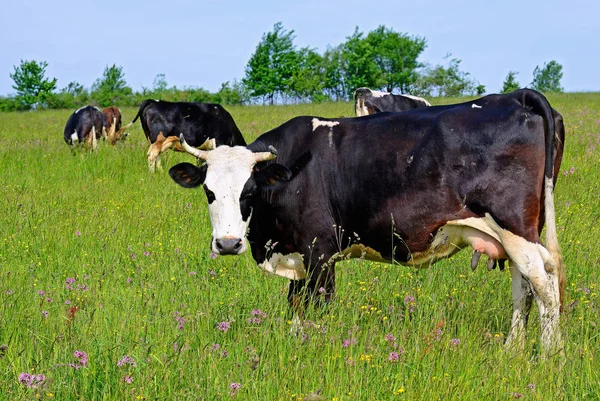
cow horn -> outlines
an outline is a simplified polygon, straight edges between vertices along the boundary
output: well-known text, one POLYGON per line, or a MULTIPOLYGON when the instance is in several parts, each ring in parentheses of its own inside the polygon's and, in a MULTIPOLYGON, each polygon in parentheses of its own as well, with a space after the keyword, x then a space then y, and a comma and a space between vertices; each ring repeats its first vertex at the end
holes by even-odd
POLYGON ((207 138, 204 143, 200 146, 199 145, 198 149, 205 150, 212 150, 216 148, 216 142, 215 138, 207 138))
POLYGON ((208 151, 201 150, 193 147, 188 144, 187 143, 184 138, 183 134, 180 134, 180 142, 184 150, 189 153, 200 159, 206 161, 208 155, 208 151))
POLYGON ((269 145, 269 151, 267 152, 255 152, 254 155, 256 162, 259 162, 271 160, 275 159, 277 156, 277 152, 275 148, 271 145, 269 145))

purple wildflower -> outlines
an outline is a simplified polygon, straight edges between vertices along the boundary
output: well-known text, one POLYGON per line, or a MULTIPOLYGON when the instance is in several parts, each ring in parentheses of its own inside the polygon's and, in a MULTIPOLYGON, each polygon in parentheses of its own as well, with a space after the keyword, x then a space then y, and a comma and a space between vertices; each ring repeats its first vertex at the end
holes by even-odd
POLYGON ((210 253, 210 257, 211 259, 215 259, 217 258, 217 254, 212 252, 210 253))
POLYGON ((9 296, 13 294, 15 292, 12 290, 7 290, 6 293, 6 295, 10 295, 9 296))
POLYGON ((48 297, 47 296, 46 301, 47 303, 51 303, 53 301, 52 298, 48 297))
POLYGON ((235 396, 240 389, 241 389, 241 385, 240 383, 232 382, 229 386, 230 391, 230 395, 231 397, 235 396))
POLYGON ((28 373, 21 373, 19 376, 19 382, 29 388, 37 388, 43 386, 46 380, 46 377, 42 374, 33 375, 28 373))
POLYGON ((143 255, 147 257, 151 254, 150 253, 149 251, 144 251, 143 255))
POLYGON ((212 351, 218 351, 220 348, 220 344, 216 343, 214 345, 213 343, 210 349, 212 351))
POLYGON ((357 342, 356 338, 352 337, 352 338, 344 340, 342 344, 342 347, 345 348, 350 347, 348 346, 353 345, 357 343, 357 342))
POLYGON ((136 362, 135 361, 132 357, 125 355, 118 361, 117 366, 122 366, 128 364, 132 366, 136 366, 136 362))
POLYGON ((324 294, 326 291, 324 287, 320 287, 318 290, 319 295, 320 294, 324 294))
POLYGON ((178 323, 178 327, 176 327, 180 330, 183 330, 184 328, 185 318, 181 316, 182 315, 178 312, 175 312, 174 314, 174 318, 178 323))
POLYGON ((195 276, 197 273, 194 271, 190 271, 189 274, 191 276, 195 276))
POLYGON ((399 359, 399 354, 396 352, 390 352, 389 357, 388 355, 388 360, 391 362, 397 362, 399 359))
POLYGON ((76 236, 81 236, 81 233, 78 229, 75 233, 76 236))
POLYGON ((128 277, 126 281, 127 281, 128 284, 132 283, 133 279, 130 277, 128 277))
POLYGON ((583 292, 586 294, 590 294, 590 292, 591 292, 589 288, 585 287, 587 288, 583 288, 583 292))
POLYGON ((457 347, 459 344, 460 346, 461 340, 457 338, 454 338, 450 340, 450 344, 455 347, 457 347))
POLYGON ((126 384, 130 384, 134 381, 133 380, 132 376, 126 375, 123 378, 123 382, 128 383, 126 384))
POLYGON ((228 351, 224 350, 221 353, 221 357, 223 358, 227 358, 229 354, 228 351))
POLYGON ((388 342, 395 342, 396 340, 395 336, 391 334, 386 334, 385 336, 385 340, 388 342))
POLYGON ((42 290, 38 290, 38 295, 40 296, 42 296, 46 293, 42 290))
POLYGON ((220 322, 217 324, 217 328, 219 331, 226 332, 231 328, 231 326, 230 322, 226 321, 222 321, 224 322, 220 322))
POLYGON ((64 304, 67 305, 71 305, 71 301, 69 300, 65 300, 64 304))
POLYGON ((86 365, 88 361, 88 357, 86 353, 82 351, 78 350, 77 349, 74 353, 75 359, 76 357, 79 361, 80 366, 84 366, 86 365))
POLYGON ((535 389, 535 385, 531 383, 526 386, 531 390, 535 389))
POLYGON ((44 311, 41 312, 44 317, 44 318, 48 318, 49 312, 44 310, 44 311))

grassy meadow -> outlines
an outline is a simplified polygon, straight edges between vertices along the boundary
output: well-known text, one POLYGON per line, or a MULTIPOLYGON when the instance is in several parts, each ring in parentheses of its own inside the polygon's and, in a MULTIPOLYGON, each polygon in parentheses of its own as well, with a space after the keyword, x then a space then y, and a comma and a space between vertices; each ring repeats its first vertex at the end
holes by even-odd
MULTIPOLYGON (((192 156, 171 152, 163 160, 164 170, 149 175, 146 160, 147 144, 138 121, 127 140, 114 148, 101 141, 98 152, 72 154, 63 139, 63 129, 71 110, 0 114, 0 400, 510 400, 600 400, 600 378, 600 93, 550 95, 550 104, 564 115, 566 130, 566 149, 556 191, 557 224, 568 278, 566 307, 560 324, 565 338, 564 354, 540 360, 539 317, 534 304, 524 353, 507 352, 502 345, 510 326, 512 309, 509 271, 487 271, 483 258, 477 271, 470 271, 470 249, 424 270, 355 260, 338 263, 336 300, 324 311, 311 311, 301 334, 292 336, 286 298, 288 281, 262 272, 250 256, 210 258, 211 229, 204 191, 182 189, 166 174, 169 167, 192 156)), ((349 102, 313 105, 227 107, 248 141, 296 115, 351 116, 354 108, 349 102)), ((137 109, 122 109, 125 124, 133 118, 137 109)))

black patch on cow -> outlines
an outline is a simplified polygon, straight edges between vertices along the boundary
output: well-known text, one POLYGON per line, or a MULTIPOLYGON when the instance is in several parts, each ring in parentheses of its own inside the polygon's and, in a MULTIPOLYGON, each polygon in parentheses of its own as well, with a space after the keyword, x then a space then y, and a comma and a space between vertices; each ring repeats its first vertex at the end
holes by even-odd
POLYGON ((205 183, 203 186, 205 193, 206 194, 208 203, 210 204, 216 200, 216 198, 214 192, 209 189, 205 183))
POLYGON ((180 185, 185 188, 195 188, 203 184, 206 177, 207 165, 197 167, 190 163, 184 162, 185 163, 180 163, 174 166, 169 170, 169 174, 174 181, 180 185))
POLYGON ((242 217, 242 221, 247 221, 250 215, 252 208, 251 206, 254 195, 257 193, 257 184, 254 178, 250 177, 246 182, 242 190, 239 201, 240 205, 240 210, 242 217))

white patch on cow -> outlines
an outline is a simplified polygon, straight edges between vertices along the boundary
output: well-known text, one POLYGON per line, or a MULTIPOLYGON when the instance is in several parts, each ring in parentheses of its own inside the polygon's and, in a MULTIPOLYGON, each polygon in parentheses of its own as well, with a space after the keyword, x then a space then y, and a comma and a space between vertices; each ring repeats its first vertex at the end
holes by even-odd
POLYGON ((472 108, 482 109, 481 108, 483 107, 478 105, 474 103, 472 104, 472 108))
POLYGON ((371 93, 373 97, 378 97, 376 98, 383 97, 391 94, 387 92, 386 92, 371 90, 371 93))
POLYGON ((388 263, 389 261, 385 260, 382 256, 380 252, 370 247, 360 243, 355 243, 350 246, 342 251, 341 253, 339 252, 332 257, 333 261, 336 259, 358 258, 377 262, 388 263))
POLYGON ((250 219, 243 221, 240 206, 240 197, 244 186, 251 175, 253 167, 256 162, 253 153, 244 147, 221 146, 209 152, 206 159, 207 165, 207 171, 204 183, 208 189, 214 193, 215 200, 208 205, 212 228, 213 241, 212 246, 212 252, 219 253, 216 247, 216 239, 235 238, 241 239, 243 243, 239 253, 246 252, 248 245, 245 237, 250 219))
POLYGON ((431 106, 431 104, 425 99, 417 96, 406 94, 402 94, 400 95, 414 100, 423 102, 426 106, 431 106))
POLYGON ((95 109, 102 113, 101 109, 97 108, 99 107, 94 107, 95 109))
POLYGON ((318 127, 323 126, 327 127, 332 128, 335 126, 339 125, 339 121, 324 121, 320 120, 317 118, 313 118, 312 121, 313 131, 315 131, 318 127))
POLYGON ((75 111, 75 115, 76 114, 82 110, 83 109, 87 107, 88 106, 84 106, 80 108, 75 111))
POLYGON ((71 139, 73 144, 75 145, 75 142, 78 142, 79 138, 78 140, 78 137, 76 129, 71 135, 71 139))
POLYGON ((273 253, 270 258, 259 264, 258 266, 265 271, 291 280, 298 280, 307 278, 307 272, 303 260, 303 255, 296 252, 290 254, 284 255, 280 253, 273 253))

